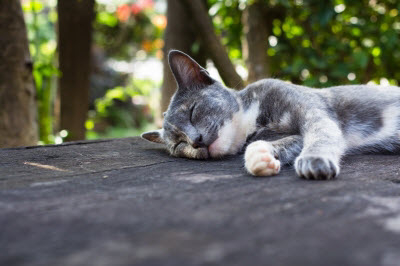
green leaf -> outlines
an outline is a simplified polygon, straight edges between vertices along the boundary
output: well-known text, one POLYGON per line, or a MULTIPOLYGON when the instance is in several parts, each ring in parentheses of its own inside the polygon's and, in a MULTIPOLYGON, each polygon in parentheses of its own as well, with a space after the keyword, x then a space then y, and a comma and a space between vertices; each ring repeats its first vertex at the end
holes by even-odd
POLYGON ((381 51, 380 47, 374 47, 371 52, 371 53, 374 57, 378 57, 381 53, 381 51))
POLYGON ((369 56, 368 53, 362 50, 358 50, 360 51, 355 51, 353 54, 353 59, 354 57, 355 64, 362 68, 365 68, 367 65, 369 60, 369 56))
POLYGON ((105 25, 109 27, 114 27, 118 24, 118 20, 115 15, 111 14, 107 12, 103 11, 98 13, 96 19, 98 23, 105 25))
POLYGON ((40 12, 43 8, 44 7, 42 2, 40 1, 25 1, 22 6, 23 11, 26 12, 32 12, 32 11, 36 12, 40 12))

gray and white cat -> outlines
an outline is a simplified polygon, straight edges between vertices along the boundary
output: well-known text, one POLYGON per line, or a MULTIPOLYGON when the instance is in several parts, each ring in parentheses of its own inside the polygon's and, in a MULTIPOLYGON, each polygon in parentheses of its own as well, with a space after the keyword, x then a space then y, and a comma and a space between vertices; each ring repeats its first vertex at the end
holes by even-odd
POLYGON ((241 91, 237 91, 226 88, 219 82, 210 77, 209 73, 191 58, 182 52, 174 50, 169 53, 169 64, 177 82, 178 88, 172 99, 164 118, 163 129, 144 133, 142 137, 152 142, 165 143, 171 155, 199 159, 218 158, 239 153, 244 151, 245 167, 250 174, 257 176, 269 176, 278 174, 282 164, 293 164, 298 176, 308 179, 331 179, 339 174, 341 158, 344 154, 366 152, 398 152, 400 148, 400 88, 392 86, 385 87, 361 85, 332 87, 324 89, 317 89, 291 84, 275 79, 264 79, 251 84, 241 91))

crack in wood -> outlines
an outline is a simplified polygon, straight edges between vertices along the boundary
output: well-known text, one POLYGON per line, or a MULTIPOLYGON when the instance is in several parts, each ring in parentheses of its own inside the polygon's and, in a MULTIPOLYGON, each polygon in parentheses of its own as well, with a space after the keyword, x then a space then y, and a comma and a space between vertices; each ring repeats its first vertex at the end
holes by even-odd
POLYGON ((108 140, 102 140, 86 141, 82 141, 68 142, 60 144, 49 145, 33 146, 29 146, 12 148, 8 148, 0 149, 1 150, 23 150, 32 149, 51 148, 58 148, 66 146, 83 145, 89 145, 94 144, 111 142, 116 141, 115 139, 112 139, 108 140))
POLYGON ((146 165, 136 166, 128 166, 110 169, 108 169, 97 171, 90 171, 83 173, 78 173, 74 175, 69 175, 59 176, 64 178, 67 177, 77 177, 86 175, 91 174, 97 174, 110 172, 115 171, 130 169, 135 169, 149 167, 156 165, 174 162, 177 162, 175 161, 169 160, 171 161, 166 161, 155 163, 150 164, 146 165))

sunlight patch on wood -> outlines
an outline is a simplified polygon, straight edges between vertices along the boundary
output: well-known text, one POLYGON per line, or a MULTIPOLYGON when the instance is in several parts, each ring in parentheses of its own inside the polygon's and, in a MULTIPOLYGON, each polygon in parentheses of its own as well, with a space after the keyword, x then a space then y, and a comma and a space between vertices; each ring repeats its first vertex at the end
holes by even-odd
POLYGON ((32 187, 49 186, 62 184, 68 181, 66 180, 54 180, 56 181, 40 182, 36 182, 31 184, 30 186, 32 187))
POLYGON ((223 179, 230 179, 236 177, 236 175, 228 175, 213 173, 209 174, 205 173, 201 174, 194 174, 191 172, 183 172, 179 174, 178 179, 181 180, 188 181, 194 183, 202 183, 208 181, 215 181, 223 179))
POLYGON ((29 165, 41 168, 55 171, 66 172, 71 172, 71 171, 59 168, 54 166, 37 163, 31 162, 24 162, 25 165, 29 165))

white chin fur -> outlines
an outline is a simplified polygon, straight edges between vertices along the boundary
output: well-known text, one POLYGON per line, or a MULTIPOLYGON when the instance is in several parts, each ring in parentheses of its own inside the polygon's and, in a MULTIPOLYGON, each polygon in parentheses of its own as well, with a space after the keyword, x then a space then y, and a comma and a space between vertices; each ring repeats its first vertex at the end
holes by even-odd
POLYGON ((218 138, 208 147, 209 151, 210 157, 214 158, 218 158, 222 157, 226 155, 232 155, 238 153, 245 143, 246 139, 248 135, 255 131, 256 127, 256 120, 258 115, 259 109, 259 105, 257 101, 256 103, 252 104, 249 109, 245 112, 241 109, 233 115, 231 120, 226 122, 223 127, 219 130, 218 134, 218 138))

